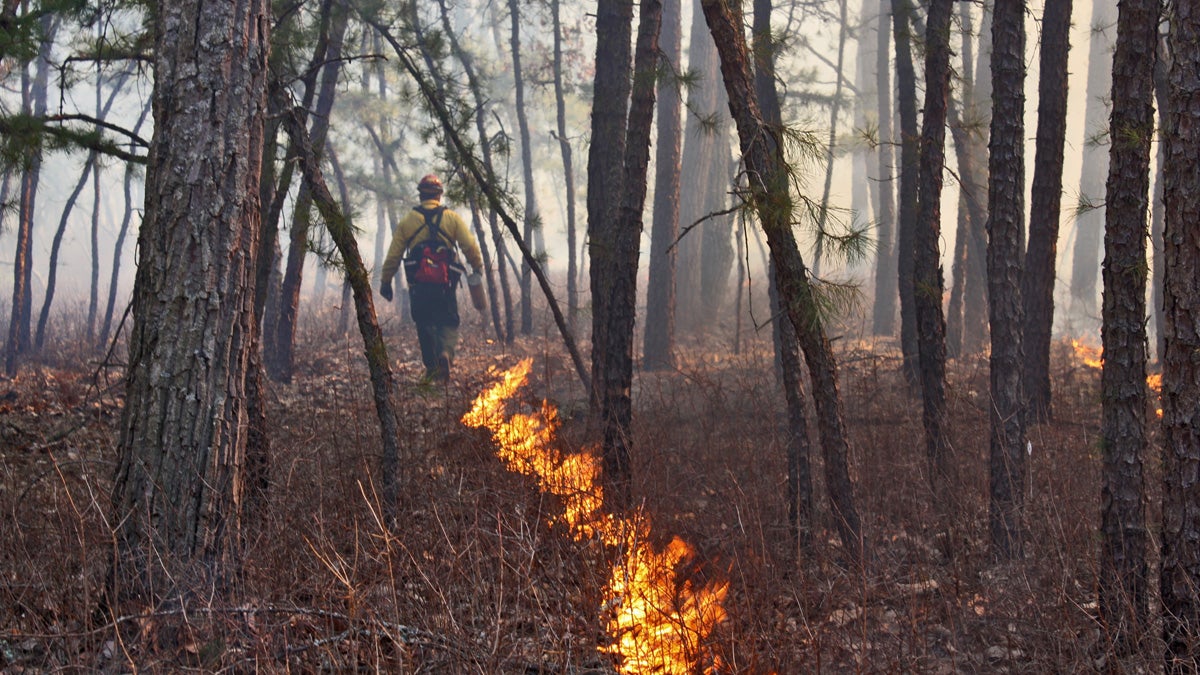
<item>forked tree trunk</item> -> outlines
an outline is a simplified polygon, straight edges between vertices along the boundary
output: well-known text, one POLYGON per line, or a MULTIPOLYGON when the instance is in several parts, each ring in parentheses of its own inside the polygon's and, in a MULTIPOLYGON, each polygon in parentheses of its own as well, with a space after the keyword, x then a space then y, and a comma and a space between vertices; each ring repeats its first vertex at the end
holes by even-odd
POLYGON ((124 408, 118 444, 118 467, 113 487, 114 559, 110 580, 116 601, 133 601, 139 612, 168 600, 181 602, 191 590, 224 593, 239 574, 242 531, 243 455, 247 441, 245 397, 249 364, 258 342, 252 307, 260 214, 258 206, 270 17, 265 0, 235 4, 178 0, 157 3, 155 29, 154 137, 148 170, 145 218, 139 237, 140 263, 136 279, 124 408))
POLYGON ((1147 235, 1150 148, 1154 132, 1153 83, 1160 11, 1160 0, 1121 0, 1118 16, 1116 50, 1113 54, 1109 169, 1105 201, 1102 325, 1103 365, 1101 380, 1103 476, 1100 569, 1100 611, 1112 641, 1120 651, 1132 650, 1148 626, 1148 580, 1144 464, 1147 447, 1146 331, 1147 235))
POLYGON ((748 178, 748 196, 767 237, 782 302, 794 327, 812 379, 826 472, 826 482, 832 505, 834 520, 847 555, 854 561, 864 560, 865 544, 848 468, 848 440, 838 386, 835 360, 791 225, 792 205, 789 190, 789 173, 780 140, 763 121, 754 87, 740 6, 725 0, 702 0, 704 15, 721 57, 722 71, 732 116, 737 127, 748 178))

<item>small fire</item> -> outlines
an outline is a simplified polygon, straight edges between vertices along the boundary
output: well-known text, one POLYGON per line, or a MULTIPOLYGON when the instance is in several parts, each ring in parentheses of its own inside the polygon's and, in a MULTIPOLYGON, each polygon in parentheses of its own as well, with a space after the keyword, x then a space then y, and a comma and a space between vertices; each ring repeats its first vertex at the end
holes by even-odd
POLYGON ((692 547, 677 536, 661 551, 649 545, 650 520, 639 510, 624 518, 603 512, 599 460, 594 453, 565 454, 553 447, 559 425, 556 408, 544 401, 540 411, 505 418, 504 406, 526 382, 533 362, 527 358, 505 373, 500 381, 480 394, 462 420, 467 426, 488 428, 497 446, 497 454, 510 470, 536 477, 542 490, 558 496, 564 504, 563 520, 577 540, 597 539, 618 554, 605 591, 609 613, 607 629, 614 642, 604 650, 620 657, 620 673, 712 673, 718 663, 700 663, 703 641, 726 616, 722 603, 728 590, 728 581, 699 584, 677 578, 677 568, 694 554, 692 547))
POLYGON ((1085 366, 1096 369, 1102 368, 1103 364, 1103 352, 1102 348, 1090 346, 1076 339, 1072 339, 1071 344, 1075 354, 1085 366))
MULTIPOLYGON (((1152 373, 1147 376, 1146 381, 1149 388, 1156 399, 1161 403, 1161 399, 1162 377, 1161 373, 1152 373)), ((1163 408, 1156 406, 1156 415, 1160 420, 1163 415, 1163 408)))

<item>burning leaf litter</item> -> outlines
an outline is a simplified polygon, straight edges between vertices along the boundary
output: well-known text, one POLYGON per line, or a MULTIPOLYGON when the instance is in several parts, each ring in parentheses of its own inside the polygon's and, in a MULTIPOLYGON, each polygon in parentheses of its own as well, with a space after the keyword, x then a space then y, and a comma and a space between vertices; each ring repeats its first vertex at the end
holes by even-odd
POLYGON ((597 539, 617 555, 605 591, 606 628, 613 641, 603 649, 618 657, 621 673, 710 673, 719 667, 719 660, 705 653, 704 642, 726 615, 722 603, 729 587, 726 580, 699 583, 677 577, 677 569, 695 553, 690 545, 677 537, 659 551, 649 543, 650 519, 639 510, 625 517, 604 512, 599 457, 593 452, 565 453, 554 447, 559 426, 556 407, 544 401, 539 410, 505 416, 505 407, 527 381, 532 363, 528 358, 502 374, 500 381, 481 392, 462 421, 468 426, 488 428, 496 444, 498 457, 513 471, 535 477, 541 490, 561 498, 565 510, 561 517, 576 540, 597 539))

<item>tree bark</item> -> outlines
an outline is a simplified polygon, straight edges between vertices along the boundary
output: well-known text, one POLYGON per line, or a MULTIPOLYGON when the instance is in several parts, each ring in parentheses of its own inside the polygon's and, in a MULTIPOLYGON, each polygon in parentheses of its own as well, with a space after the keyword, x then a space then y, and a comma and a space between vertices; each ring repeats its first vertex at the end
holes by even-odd
POLYGON ((154 138, 148 167, 145 218, 139 237, 141 260, 136 279, 124 408, 118 445, 118 467, 113 489, 114 557, 111 579, 116 600, 132 600, 142 607, 177 598, 180 602, 193 591, 223 592, 239 573, 241 534, 240 502, 243 494, 243 453, 246 443, 245 389, 249 361, 258 344, 253 314, 254 269, 261 212, 258 205, 270 16, 265 0, 208 4, 195 0, 159 2, 155 14, 154 138))
POLYGON ((877 40, 876 75, 878 130, 878 173, 876 177, 876 250, 875 293, 872 318, 873 334, 877 336, 894 336, 898 290, 897 263, 894 236, 896 226, 892 108, 894 96, 890 66, 892 37, 890 20, 891 0, 879 0, 879 14, 875 28, 877 40))
MULTIPOLYGON (((578 266, 577 252, 578 248, 575 177, 572 146, 568 133, 566 121, 566 105, 563 82, 562 29, 560 16, 561 0, 552 0, 551 5, 553 29, 553 70, 556 111, 557 139, 563 164, 567 221, 566 225, 568 254, 567 287, 568 323, 574 332, 577 328, 577 320, 579 309, 578 266)), ((677 5, 676 0, 668 0, 667 7, 673 2, 677 5)), ((674 59, 678 63, 678 48, 674 59)))
MULTIPOLYGON (((681 84, 668 74, 658 81, 657 148, 654 201, 648 276, 643 358, 643 367, 648 371, 674 368, 676 263, 675 241, 679 231, 682 113, 681 84)), ((681 0, 665 0, 660 43, 663 57, 662 72, 669 73, 681 67, 681 0)))
MULTIPOLYGON (((284 272, 276 324, 268 328, 274 341, 266 360, 267 373, 274 379, 290 383, 294 369, 294 350, 304 261, 307 255, 312 197, 303 184, 297 194, 289 238, 288 256, 284 272)), ((345 32, 348 24, 348 12, 341 4, 326 0, 321 9, 327 20, 328 42, 327 47, 318 46, 315 54, 323 56, 320 60, 314 59, 314 64, 321 63, 321 75, 310 131, 314 149, 319 157, 323 151, 341 68, 345 32)))
POLYGON ((1164 248, 1165 265, 1164 278, 1165 349, 1162 356, 1163 453, 1162 548, 1160 583, 1166 672, 1173 674, 1194 673, 1200 660, 1200 599, 1195 591, 1200 585, 1200 498, 1195 485, 1200 469, 1200 427, 1195 420, 1200 407, 1200 364, 1195 357, 1200 351, 1200 125, 1195 124, 1195 113, 1200 104, 1200 9, 1192 3, 1176 3, 1171 22, 1172 61, 1168 78, 1168 114, 1165 121, 1164 199, 1166 206, 1164 248))
MULTIPOLYGON (((526 111, 524 96, 525 85, 520 52, 520 13, 518 0, 508 0, 511 25, 511 47, 515 96, 515 104, 521 148, 521 154, 524 184, 524 203, 523 236, 526 242, 533 242, 535 230, 541 227, 534 182, 531 137, 526 111)), ((528 263, 522 265, 520 281, 521 307, 521 334, 530 335, 533 330, 532 289, 532 270, 528 263)))
POLYGON ((1063 156, 1065 140, 1068 84, 1067 68, 1072 0, 1048 0, 1044 8, 1040 57, 1038 123, 1034 172, 1032 186, 1028 245, 1025 258, 1022 294, 1025 316, 1023 339, 1026 353, 1023 377, 1030 421, 1048 421, 1051 412, 1050 349, 1054 310, 1054 293, 1062 187, 1063 156))
POLYGON ((1022 238, 1024 219, 1024 96, 1025 0, 996 0, 992 28, 991 78, 994 104, 991 124, 989 172, 989 203, 987 264, 991 337, 990 376, 990 535, 994 555, 1001 560, 1018 559, 1023 551, 1024 484, 1026 473, 1026 445, 1021 377, 1023 359, 1021 286, 1022 238))
POLYGON ((950 30, 953 0, 932 0, 929 5, 925 42, 926 54, 925 74, 926 92, 920 152, 919 212, 914 233, 914 300, 917 324, 921 390, 923 402, 923 414, 930 479, 937 503, 944 506, 948 499, 947 486, 951 448, 948 436, 945 385, 945 323, 942 306, 944 284, 940 258, 941 195, 945 160, 945 138, 950 70, 950 30))
POLYGON ((1160 7, 1159 0, 1121 0, 1118 17, 1116 50, 1113 54, 1109 170, 1105 200, 1102 325, 1103 365, 1101 378, 1103 471, 1100 570, 1100 610, 1112 640, 1119 650, 1130 650, 1148 626, 1148 593, 1147 540, 1143 465, 1148 443, 1146 424, 1146 334, 1147 232, 1150 148, 1154 132, 1153 81, 1160 7))
POLYGON ((737 126, 748 179, 748 196, 767 237, 781 298, 806 359, 813 385, 826 472, 826 482, 832 505, 835 523, 847 555, 855 562, 863 561, 865 544, 848 468, 848 443, 832 347, 825 333, 805 266, 791 227, 792 205, 789 190, 789 173, 780 140, 763 121, 753 83, 739 4, 730 5, 728 0, 702 0, 703 12, 719 52, 731 115, 737 126))
POLYGON ((903 374, 912 386, 919 382, 919 359, 916 327, 913 267, 913 235, 919 207, 918 199, 919 143, 916 104, 915 74, 911 52, 912 36, 910 16, 913 11, 911 0, 892 0, 893 30, 896 53, 898 111, 900 120, 901 152, 897 249, 898 280, 901 322, 901 346, 903 358, 903 374))

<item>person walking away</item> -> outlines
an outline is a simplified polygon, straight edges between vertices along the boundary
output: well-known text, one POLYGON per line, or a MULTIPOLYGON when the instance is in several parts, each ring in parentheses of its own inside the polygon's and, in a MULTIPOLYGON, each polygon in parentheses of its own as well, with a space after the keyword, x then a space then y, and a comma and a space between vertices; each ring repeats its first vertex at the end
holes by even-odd
POLYGON ((448 381, 458 339, 459 316, 456 293, 456 288, 465 270, 456 257, 455 248, 460 249, 472 270, 466 281, 472 287, 472 298, 480 296, 483 260, 478 245, 464 220, 456 213, 441 204, 443 185, 436 175, 430 174, 422 178, 417 185, 421 204, 407 214, 394 229, 391 243, 383 265, 380 294, 386 300, 391 301, 393 297, 392 279, 403 263, 410 292, 411 316, 417 328, 426 381, 444 383, 448 381))

